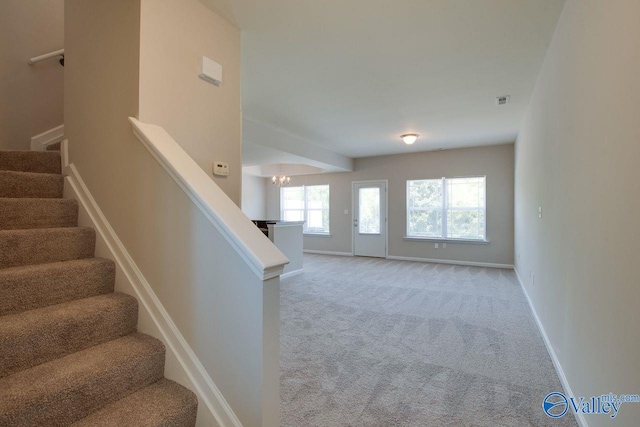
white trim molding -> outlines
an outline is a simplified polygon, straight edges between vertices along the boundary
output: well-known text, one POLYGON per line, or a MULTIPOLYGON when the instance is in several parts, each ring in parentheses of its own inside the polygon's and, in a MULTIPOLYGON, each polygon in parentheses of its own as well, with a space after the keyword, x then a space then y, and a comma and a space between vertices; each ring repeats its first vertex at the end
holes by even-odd
POLYGON ((280 277, 281 280, 289 277, 296 276, 300 274, 304 271, 302 267, 301 269, 299 269, 282 274, 280 277))
POLYGON ((404 236, 402 240, 409 241, 417 241, 439 243, 439 242, 446 243, 450 243, 455 244, 457 243, 464 244, 488 245, 491 242, 487 240, 469 239, 462 239, 444 238, 426 237, 408 236, 404 236))
POLYGON ((342 256, 354 256, 353 253, 346 252, 326 251, 312 250, 308 250, 304 249, 302 253, 317 254, 325 255, 342 256))
POLYGON ((393 260, 410 261, 419 262, 434 263, 456 265, 466 266, 483 267, 491 268, 508 269, 514 269, 513 265, 509 264, 490 263, 482 262, 475 262, 455 260, 421 258, 411 257, 395 256, 389 255, 386 259, 393 260))
POLYGON ((31 138, 31 144, 30 146, 32 151, 45 151, 48 146, 61 142, 64 138, 64 125, 61 125, 46 131, 31 138))
POLYGON ((141 122, 130 116, 133 133, 214 226, 260 279, 265 280, 282 275, 284 265, 290 262, 275 246, 247 217, 166 131, 162 127, 141 122))
MULTIPOLYGON (((524 294, 539 331, 543 339, 546 348, 559 378, 565 393, 568 396, 575 396, 571 389, 570 385, 559 360, 534 306, 531 299, 517 270, 514 265, 513 269, 516 275, 517 279, 524 294)), ((576 413, 574 412, 575 419, 580 427, 588 427, 588 424, 581 412, 576 413)))
MULTIPOLYGON (((74 165, 65 161, 63 170, 65 174, 65 198, 73 198, 79 202, 81 213, 80 223, 95 228, 97 236, 96 255, 112 259, 117 265, 117 278, 116 289, 135 296, 139 302, 139 330, 162 340, 166 348, 165 376, 182 384, 192 390, 198 397, 199 404, 197 426, 227 426, 242 427, 241 423, 165 309, 148 282, 105 217, 74 165)), ((67 140, 62 145, 63 158, 67 159, 67 140)))

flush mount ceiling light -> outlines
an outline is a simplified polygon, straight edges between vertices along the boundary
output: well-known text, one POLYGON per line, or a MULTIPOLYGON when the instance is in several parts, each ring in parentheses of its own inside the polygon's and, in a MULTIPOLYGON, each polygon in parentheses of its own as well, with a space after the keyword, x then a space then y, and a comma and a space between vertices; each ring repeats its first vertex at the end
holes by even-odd
POLYGON ((417 134, 404 134, 400 136, 402 137, 401 138, 405 144, 410 145, 414 143, 417 139, 419 135, 417 134))

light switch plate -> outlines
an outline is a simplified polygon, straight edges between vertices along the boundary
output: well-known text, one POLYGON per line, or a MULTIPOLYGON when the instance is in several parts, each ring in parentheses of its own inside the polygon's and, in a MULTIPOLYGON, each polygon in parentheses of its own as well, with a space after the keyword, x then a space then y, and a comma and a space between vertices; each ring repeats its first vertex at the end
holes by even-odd
POLYGON ((229 166, 227 163, 221 162, 214 162, 213 165, 213 174, 217 176, 228 176, 229 174, 229 166))

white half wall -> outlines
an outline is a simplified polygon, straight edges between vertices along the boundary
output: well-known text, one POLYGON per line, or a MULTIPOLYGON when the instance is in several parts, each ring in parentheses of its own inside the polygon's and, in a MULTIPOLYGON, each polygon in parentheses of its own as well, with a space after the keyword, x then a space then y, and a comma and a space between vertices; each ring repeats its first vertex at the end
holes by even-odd
MULTIPOLYGON (((640 350, 640 250, 638 163, 640 156, 640 25, 640 3, 636 0, 567 0, 546 58, 516 145, 515 158, 515 265, 572 392, 587 398, 603 394, 640 394, 640 369, 638 365, 640 350)), ((604 414, 583 416, 589 426, 637 426, 640 419, 640 403, 624 403, 614 421, 604 414)))

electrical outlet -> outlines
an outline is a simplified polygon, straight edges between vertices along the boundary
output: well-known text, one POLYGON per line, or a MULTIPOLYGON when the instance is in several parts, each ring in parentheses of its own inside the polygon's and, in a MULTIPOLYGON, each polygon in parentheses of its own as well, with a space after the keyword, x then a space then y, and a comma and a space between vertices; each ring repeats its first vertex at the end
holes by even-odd
POLYGON ((538 216, 540 220, 542 217, 542 208, 543 207, 539 206, 538 211, 538 216))
POLYGON ((434 245, 435 249, 438 249, 439 247, 439 243, 435 243, 434 245))

